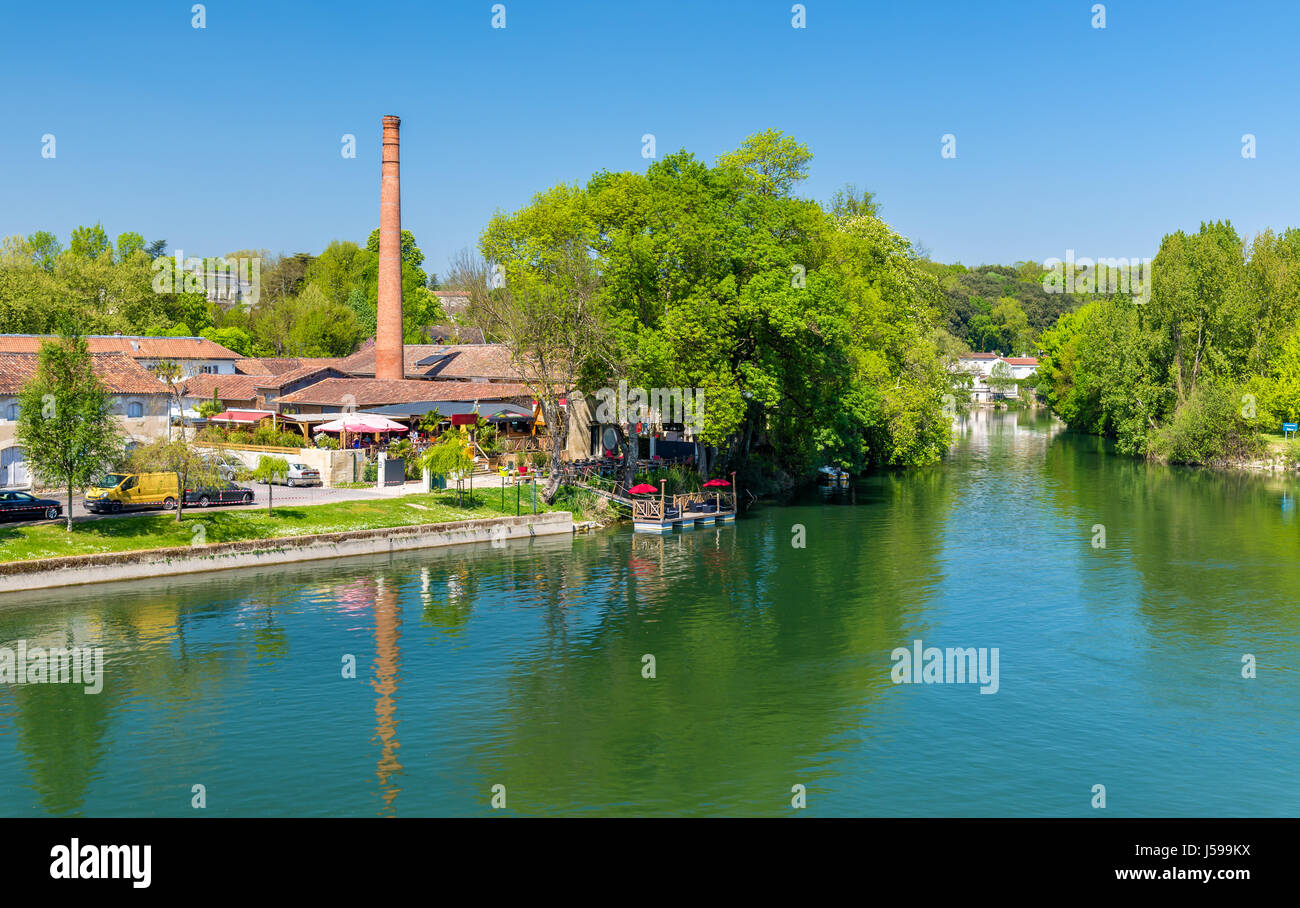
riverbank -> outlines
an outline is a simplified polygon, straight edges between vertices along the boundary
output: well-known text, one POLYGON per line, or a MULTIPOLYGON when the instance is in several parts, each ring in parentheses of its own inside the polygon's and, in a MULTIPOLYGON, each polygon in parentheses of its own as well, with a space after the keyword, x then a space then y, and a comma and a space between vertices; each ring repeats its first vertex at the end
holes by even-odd
MULTIPOLYGON (((213 544, 267 540, 473 520, 498 516, 515 516, 516 506, 513 495, 506 495, 503 506, 500 493, 476 491, 472 499, 465 495, 458 506, 455 493, 445 491, 378 500, 353 500, 319 505, 277 506, 271 514, 264 509, 187 509, 178 522, 174 513, 161 512, 74 522, 72 533, 67 532, 62 521, 13 527, 0 527, 0 564, 34 560, 177 547, 199 547, 213 544)), ((539 514, 567 510, 537 501, 539 514)), ((519 508, 531 512, 531 501, 523 501, 519 508)))
POLYGON ((12 592, 242 568, 371 555, 379 555, 453 545, 488 542, 502 546, 512 540, 574 533, 573 516, 564 510, 544 513, 380 528, 362 530, 171 547, 15 561, 0 563, 0 590, 12 592))

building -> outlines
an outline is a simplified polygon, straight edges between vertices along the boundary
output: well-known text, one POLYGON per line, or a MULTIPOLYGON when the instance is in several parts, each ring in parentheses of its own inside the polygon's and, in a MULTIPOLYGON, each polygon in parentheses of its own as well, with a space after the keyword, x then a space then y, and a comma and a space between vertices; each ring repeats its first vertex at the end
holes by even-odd
MULTIPOLYGON (((403 348, 403 370, 405 378, 447 381, 494 382, 517 383, 522 380, 521 373, 513 364, 509 349, 503 344, 406 344, 403 348)), ((339 368, 350 375, 358 377, 375 377, 376 346, 369 345, 337 362, 339 368)))
POLYGON ((971 353, 959 357, 953 367, 953 371, 968 373, 971 377, 971 401, 976 402, 989 402, 999 399, 1011 399, 1019 397, 1019 386, 1013 384, 1003 387, 994 374, 995 368, 1009 379, 1022 380, 1036 373, 1038 361, 1036 357, 1003 357, 995 353, 971 353))
MULTIPOLYGON (((114 334, 116 335, 90 335, 85 338, 89 351, 96 354, 113 353, 130 357, 146 369, 151 369, 164 362, 172 362, 180 367, 183 379, 200 374, 235 374, 235 362, 242 358, 236 353, 208 339, 200 337, 151 337, 114 334)), ((0 353, 35 354, 39 352, 42 342, 57 339, 50 335, 7 335, 0 335, 0 353)))
MULTIPOLYGON (((167 435, 170 394, 165 385, 133 358, 119 353, 95 353, 92 359, 94 372, 111 394, 110 408, 129 447, 150 442, 167 435)), ((0 486, 27 486, 30 481, 24 454, 16 439, 16 426, 19 413, 18 396, 37 371, 38 357, 35 353, 0 353, 0 486)))
MULTIPOLYGON (((454 402, 472 403, 476 401, 531 402, 531 392, 523 384, 503 383, 452 382, 404 379, 345 378, 327 378, 283 396, 276 401, 277 412, 305 414, 350 412, 397 405, 415 405, 454 402)), ((414 408, 413 413, 425 412, 414 408)))

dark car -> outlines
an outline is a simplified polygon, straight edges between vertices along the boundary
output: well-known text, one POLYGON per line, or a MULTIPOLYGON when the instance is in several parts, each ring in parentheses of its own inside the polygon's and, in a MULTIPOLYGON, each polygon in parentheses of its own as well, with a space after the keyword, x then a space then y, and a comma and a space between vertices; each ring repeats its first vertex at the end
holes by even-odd
POLYGON ((254 500, 254 494, 252 490, 241 486, 231 481, 226 481, 213 486, 195 489, 186 489, 184 493, 184 500, 186 505, 197 505, 201 507, 207 507, 214 504, 251 504, 254 500))
POLYGON ((58 519, 62 514, 62 507, 57 501, 38 498, 26 492, 18 491, 0 491, 0 520, 19 520, 58 519))

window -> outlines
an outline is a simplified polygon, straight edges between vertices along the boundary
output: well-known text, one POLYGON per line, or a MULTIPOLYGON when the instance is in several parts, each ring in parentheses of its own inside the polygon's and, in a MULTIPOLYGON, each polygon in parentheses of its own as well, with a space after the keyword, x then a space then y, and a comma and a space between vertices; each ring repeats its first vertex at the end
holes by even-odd
POLYGON ((218 367, 214 365, 202 365, 198 371, 202 374, 218 374, 218 367))
POLYGON ((18 403, 10 403, 7 408, 6 413, 6 418, 9 420, 17 420, 19 415, 20 409, 18 403))
POLYGON ((128 408, 127 412, 128 418, 141 418, 143 415, 143 404, 137 401, 133 401, 128 404, 128 408))

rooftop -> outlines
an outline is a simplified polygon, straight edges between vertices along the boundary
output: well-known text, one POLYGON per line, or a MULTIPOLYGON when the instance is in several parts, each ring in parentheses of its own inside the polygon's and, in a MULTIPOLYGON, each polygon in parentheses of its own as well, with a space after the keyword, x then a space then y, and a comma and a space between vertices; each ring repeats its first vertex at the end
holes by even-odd
MULTIPOLYGON (((95 374, 110 392, 116 394, 146 395, 167 394, 167 388, 160 380, 131 357, 116 353, 98 353, 92 355, 92 367, 95 374)), ((36 372, 40 358, 34 353, 18 353, 0 352, 0 394, 18 394, 36 372)))
POLYGON ((375 407, 391 404, 440 401, 501 400, 530 396, 531 392, 523 384, 474 382, 433 382, 425 380, 384 380, 369 378, 329 378, 279 398, 278 403, 282 405, 296 405, 375 407))
MULTIPOLYGON (((126 335, 90 335, 85 338, 91 353, 119 353, 138 358, 171 359, 240 359, 238 354, 206 338, 198 337, 153 337, 126 335)), ((56 335, 0 334, 0 353, 38 353, 42 342, 56 340, 56 335)))

